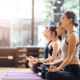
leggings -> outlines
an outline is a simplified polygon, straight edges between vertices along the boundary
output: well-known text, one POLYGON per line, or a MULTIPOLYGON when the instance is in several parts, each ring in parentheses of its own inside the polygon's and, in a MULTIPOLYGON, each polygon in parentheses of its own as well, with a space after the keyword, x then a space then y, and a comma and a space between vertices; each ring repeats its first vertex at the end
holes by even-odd
POLYGON ((39 68, 41 64, 44 64, 42 63, 39 63, 35 64, 33 68, 34 68, 35 73, 36 73, 43 71, 37 68, 39 65, 39 68))
MULTIPOLYGON (((47 78, 45 76, 48 71, 47 72, 46 68, 49 68, 51 64, 43 64, 42 68, 41 77, 45 79, 47 78)), ((55 66, 56 67, 60 66, 58 65, 59 66, 55 66)), ((55 65, 51 65, 53 66, 55 65)))
MULTIPOLYGON (((43 71, 37 68, 38 66, 39 68, 41 64, 43 64, 43 66, 47 68, 48 67, 51 65, 49 64, 37 63, 38 64, 35 64, 33 68, 34 68, 35 73, 41 72, 43 71)), ((43 67, 42 66, 42 68, 43 68, 43 67)))
POLYGON ((45 76, 47 79, 48 80, 80 80, 80 66, 75 64, 73 65, 68 65, 64 68, 65 69, 57 72, 52 72, 48 71, 45 76))

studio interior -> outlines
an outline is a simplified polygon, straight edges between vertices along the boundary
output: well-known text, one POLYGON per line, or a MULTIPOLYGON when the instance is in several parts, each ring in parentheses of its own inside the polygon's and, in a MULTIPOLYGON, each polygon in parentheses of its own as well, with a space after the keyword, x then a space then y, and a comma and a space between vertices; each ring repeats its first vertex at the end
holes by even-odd
MULTIPOLYGON (((76 80, 80 80, 80 43, 79 45, 80 39, 80 0, 0 0, 0 80, 76 80), (79 77, 74 79, 74 76, 71 76, 67 79, 67 77, 63 78, 65 73, 64 73, 62 77, 59 76, 58 72, 62 71, 63 68, 65 72, 65 66, 70 66, 74 64, 75 66, 78 65, 79 67, 79 77), (47 65, 45 69, 46 70, 47 70, 44 77, 42 76, 45 65, 47 65), (56 76, 53 75, 55 75, 54 73, 56 72, 56 76), (61 63, 57 64, 59 60, 59 62, 61 63), (51 71, 51 73, 48 72, 51 71), (50 67, 53 66, 52 68, 50 67), (64 40, 65 38, 65 42, 64 40)), ((71 67, 71 71, 72 69, 74 67, 71 67)), ((77 67, 76 71, 78 69, 77 67)), ((77 72, 72 72, 75 73, 77 72)))

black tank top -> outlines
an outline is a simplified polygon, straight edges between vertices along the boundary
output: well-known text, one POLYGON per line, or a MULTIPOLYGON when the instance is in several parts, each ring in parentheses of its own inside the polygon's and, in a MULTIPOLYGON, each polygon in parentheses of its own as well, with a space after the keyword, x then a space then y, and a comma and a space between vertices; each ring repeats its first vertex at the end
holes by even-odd
POLYGON ((52 55, 53 49, 51 44, 50 50, 49 48, 48 50, 48 54, 49 53, 51 57, 52 55))
POLYGON ((48 42, 44 48, 44 59, 48 58, 48 46, 52 41, 52 40, 48 42))

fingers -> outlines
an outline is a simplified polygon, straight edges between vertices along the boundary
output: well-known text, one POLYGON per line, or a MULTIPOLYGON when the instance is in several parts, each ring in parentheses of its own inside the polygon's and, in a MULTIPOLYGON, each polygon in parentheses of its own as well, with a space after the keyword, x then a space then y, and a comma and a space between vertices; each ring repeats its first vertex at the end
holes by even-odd
POLYGON ((46 63, 49 63, 49 60, 47 60, 46 63))
POLYGON ((53 69, 53 66, 50 66, 50 69, 53 69))
POLYGON ((41 70, 42 70, 42 65, 41 63, 40 67, 36 67, 41 70))
POLYGON ((26 57, 26 60, 29 60, 29 57, 26 57))
POLYGON ((42 67, 42 64, 39 66, 42 67))
POLYGON ((49 60, 50 65, 51 64, 51 60, 49 60))
POLYGON ((47 71, 51 71, 51 69, 46 68, 47 71))
POLYGON ((52 66, 50 66, 50 69, 56 69, 56 67, 52 66))
POLYGON ((41 70, 42 70, 42 67, 36 67, 41 70))
POLYGON ((40 61, 37 57, 37 62, 41 62, 40 61))
POLYGON ((47 71, 53 72, 57 72, 58 71, 56 67, 52 66, 50 66, 50 69, 46 68, 47 71))
POLYGON ((47 60, 46 63, 50 63, 51 65, 51 60, 47 60))

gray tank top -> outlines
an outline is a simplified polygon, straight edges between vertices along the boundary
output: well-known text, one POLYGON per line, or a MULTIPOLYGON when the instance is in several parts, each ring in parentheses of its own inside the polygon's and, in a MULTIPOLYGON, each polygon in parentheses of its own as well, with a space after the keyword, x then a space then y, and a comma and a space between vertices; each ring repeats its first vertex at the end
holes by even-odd
MULTIPOLYGON (((68 42, 67 44, 66 40, 70 33, 71 35, 72 32, 76 32, 74 31, 70 32, 62 41, 61 45, 62 57, 63 61, 67 58, 68 50, 68 42)), ((72 58, 71 61, 79 61, 79 44, 77 44, 72 58)))

